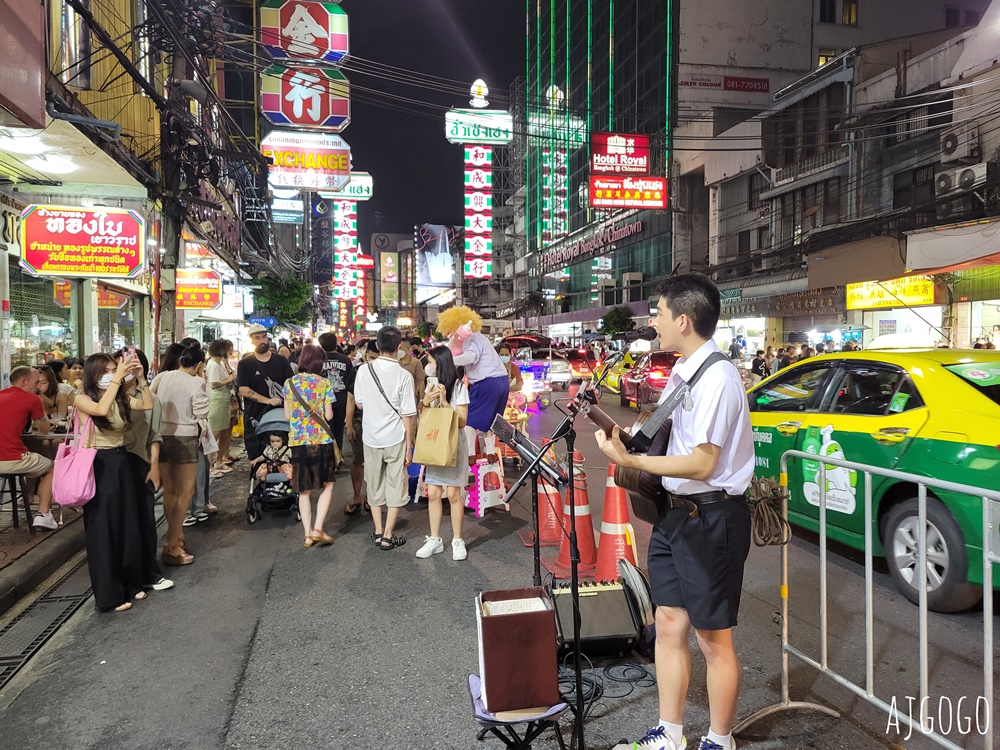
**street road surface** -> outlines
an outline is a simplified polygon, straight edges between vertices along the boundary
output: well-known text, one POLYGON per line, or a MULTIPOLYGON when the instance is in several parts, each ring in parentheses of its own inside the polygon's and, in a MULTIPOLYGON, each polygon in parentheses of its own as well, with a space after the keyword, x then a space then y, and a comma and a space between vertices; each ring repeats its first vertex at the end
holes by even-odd
MULTIPOLYGON (((170 571, 177 588, 153 595, 124 614, 96 614, 88 602, 0 694, 3 750, 118 749, 437 748, 499 747, 495 739, 478 744, 466 686, 467 675, 478 670, 473 600, 478 591, 531 585, 531 554, 515 534, 529 525, 530 514, 523 491, 510 510, 467 519, 468 561, 452 562, 449 551, 426 561, 413 557, 427 531, 426 505, 410 505, 398 530, 409 539, 404 547, 384 553, 371 545, 369 517, 352 517, 331 547, 303 549, 301 529, 291 516, 269 515, 250 528, 243 515, 247 486, 244 469, 212 485, 220 516, 187 531, 197 563, 170 571)), ((888 716, 792 660, 791 698, 823 702, 843 712, 841 720, 803 711, 783 713, 758 724, 740 742, 741 750, 887 748, 892 740, 909 750, 933 747, 926 739, 886 733, 888 716)), ((780 700, 778 548, 753 549, 748 563, 738 637, 744 669, 741 717, 780 700)), ((982 689, 982 612, 956 616, 930 615, 932 706, 936 714, 941 699, 968 696, 962 710, 969 715, 982 689)), ((886 574, 876 578, 876 690, 905 707, 907 696, 918 696, 916 609, 896 593, 886 574)), ((830 663, 863 683, 863 567, 839 548, 830 553, 830 663)), ((793 643, 818 655, 818 547, 814 536, 803 534, 791 542, 791 628, 793 643)), ((636 738, 657 720, 655 687, 645 686, 622 698, 604 697, 588 723, 587 747, 606 749, 623 737, 636 738)), ((599 527, 607 465, 597 451, 591 424, 579 424, 578 447, 584 454, 595 527, 599 527)), ((687 722, 690 743, 709 728, 703 662, 696 653, 687 722)), ((530 418, 531 437, 539 440, 559 422, 555 409, 530 418)), ((984 747, 973 720, 971 733, 961 736, 958 723, 949 736, 959 747, 984 747)), ((346 474, 336 487, 334 508, 342 509, 350 492, 346 474)), ((626 424, 634 414, 609 403, 608 412, 626 424)), ((644 555, 649 527, 634 520, 644 555)), ((536 748, 556 747, 549 734, 536 748)), ((608 694, 625 692, 609 681, 608 694)), ((339 511, 328 530, 344 522, 339 511)))

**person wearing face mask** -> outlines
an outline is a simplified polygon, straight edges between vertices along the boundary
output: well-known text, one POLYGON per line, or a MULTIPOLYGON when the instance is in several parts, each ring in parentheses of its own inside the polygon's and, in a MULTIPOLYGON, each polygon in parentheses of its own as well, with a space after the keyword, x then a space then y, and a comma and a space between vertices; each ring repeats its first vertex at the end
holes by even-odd
POLYGON ((84 507, 84 521, 88 566, 97 610, 122 612, 131 608, 133 600, 145 599, 143 572, 143 537, 140 504, 146 500, 137 496, 137 484, 125 445, 125 434, 131 429, 133 411, 150 411, 153 397, 143 381, 139 383, 137 396, 128 396, 125 379, 141 371, 142 365, 130 351, 119 361, 108 354, 100 353, 89 356, 84 369, 82 391, 75 400, 75 406, 82 416, 80 428, 85 446, 97 449, 93 465, 96 494, 84 507))
POLYGON ((414 377, 415 395, 418 405, 422 401, 426 388, 426 375, 423 367, 419 361, 412 353, 410 340, 403 338, 398 350, 397 355, 400 365, 414 377))
POLYGON ((507 369, 508 376, 510 381, 510 392, 520 392, 523 387, 523 379, 519 366, 511 361, 511 350, 509 346, 501 345, 498 350, 501 360, 507 369))
POLYGON ((253 353, 240 361, 237 368, 237 389, 244 402, 245 440, 247 456, 251 461, 262 455, 267 437, 256 436, 257 424, 266 412, 283 406, 282 390, 285 382, 294 375, 288 360, 271 351, 267 330, 264 326, 257 324, 250 327, 249 333, 254 349, 253 353))

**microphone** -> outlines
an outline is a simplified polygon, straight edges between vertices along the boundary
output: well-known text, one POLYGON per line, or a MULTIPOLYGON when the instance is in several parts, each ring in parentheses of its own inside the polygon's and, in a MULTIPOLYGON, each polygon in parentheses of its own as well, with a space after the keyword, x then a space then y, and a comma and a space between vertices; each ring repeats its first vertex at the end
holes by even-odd
POLYGON ((611 340, 631 342, 638 340, 642 340, 651 341, 656 339, 658 335, 655 329, 651 327, 642 327, 631 331, 614 334, 611 340))

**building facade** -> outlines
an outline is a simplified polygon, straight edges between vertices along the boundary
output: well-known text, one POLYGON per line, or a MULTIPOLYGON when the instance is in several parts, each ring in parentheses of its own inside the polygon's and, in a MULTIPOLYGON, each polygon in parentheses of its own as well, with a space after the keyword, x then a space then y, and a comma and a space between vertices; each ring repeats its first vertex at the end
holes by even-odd
POLYGON ((746 336, 752 346, 824 341, 912 345, 965 347, 1000 336, 997 254, 989 239, 997 229, 1000 212, 1000 135, 991 115, 996 96, 995 61, 989 45, 989 19, 1000 20, 1000 5, 988 8, 980 27, 947 29, 863 46, 847 51, 777 93, 773 105, 758 115, 705 141, 702 157, 680 162, 681 172, 701 182, 709 209, 703 225, 709 240, 704 258, 692 257, 692 266, 713 273, 723 290, 724 306, 720 337, 746 336))
MULTIPOLYGON (((905 0, 812 0, 775 0, 742 6, 719 0, 644 3, 637 0, 554 0, 528 4, 524 131, 525 135, 525 257, 516 259, 514 290, 528 289, 514 320, 524 327, 575 325, 579 330, 596 329, 601 316, 610 304, 639 304, 652 294, 657 283, 672 272, 706 267, 713 250, 709 217, 729 225, 749 223, 747 216, 720 217, 709 203, 710 191, 705 190, 706 142, 742 124, 726 143, 713 146, 741 165, 759 137, 751 118, 772 105, 776 93, 849 48, 898 36, 938 30, 976 22, 988 4, 987 0, 921 1, 919 13, 905 0), (593 133, 643 134, 651 137, 651 175, 670 178, 668 210, 614 210, 589 207, 590 141, 593 133)), ((748 235, 738 233, 720 249, 722 258, 747 248, 748 235)), ((816 117, 834 118, 840 102, 821 102, 816 117)), ((761 192, 767 184, 762 174, 754 184, 733 189, 761 192)), ((748 196, 743 214, 760 213, 748 196)), ((763 238, 750 232, 751 252, 763 238)))

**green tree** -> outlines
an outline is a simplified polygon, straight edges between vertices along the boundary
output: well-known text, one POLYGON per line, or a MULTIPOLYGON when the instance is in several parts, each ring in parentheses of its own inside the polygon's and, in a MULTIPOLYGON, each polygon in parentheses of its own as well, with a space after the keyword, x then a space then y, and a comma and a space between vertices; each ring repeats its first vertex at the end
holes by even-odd
POLYGON ((611 308, 604 316, 603 321, 602 334, 609 335, 630 331, 635 328, 635 323, 629 310, 623 306, 617 306, 611 308))
POLYGON ((283 322, 298 325, 308 324, 312 318, 312 307, 309 303, 312 296, 312 285, 295 278, 278 279, 271 277, 264 277, 258 280, 260 288, 252 291, 257 312, 266 311, 283 322))

